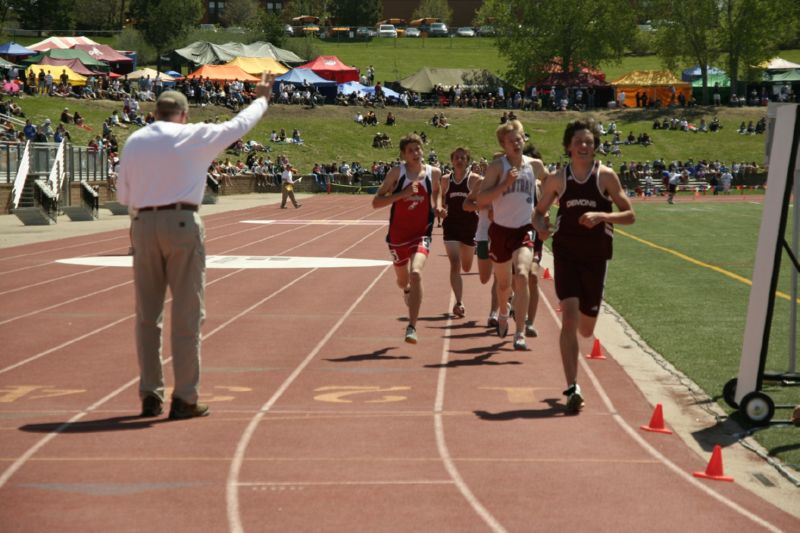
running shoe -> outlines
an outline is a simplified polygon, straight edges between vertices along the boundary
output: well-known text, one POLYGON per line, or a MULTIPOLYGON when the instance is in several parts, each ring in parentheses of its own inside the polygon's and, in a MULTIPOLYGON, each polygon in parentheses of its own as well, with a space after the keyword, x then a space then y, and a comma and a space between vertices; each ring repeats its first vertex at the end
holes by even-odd
POLYGON ((489 315, 487 325, 488 323, 488 327, 495 328, 496 328, 498 324, 497 311, 492 311, 489 315))
POLYGON ((534 326, 531 320, 526 320, 525 323, 526 324, 525 329, 525 335, 528 337, 538 337, 538 332, 534 326))
POLYGON ((573 384, 572 386, 562 393, 567 397, 566 408, 569 413, 577 413, 584 408, 585 404, 579 385, 573 384))
POLYGON ((465 315, 465 307, 460 303, 456 303, 452 311, 455 316, 459 318, 463 318, 465 315))
POLYGON ((409 325, 406 329, 405 338, 405 343, 416 344, 418 340, 416 330, 414 326, 409 325))
POLYGON ((525 337, 523 333, 516 333, 514 339, 513 345, 515 350, 526 351, 528 350, 525 337))
POLYGON ((498 323, 496 329, 498 336, 502 338, 507 335, 508 327, 508 316, 498 315, 498 323))

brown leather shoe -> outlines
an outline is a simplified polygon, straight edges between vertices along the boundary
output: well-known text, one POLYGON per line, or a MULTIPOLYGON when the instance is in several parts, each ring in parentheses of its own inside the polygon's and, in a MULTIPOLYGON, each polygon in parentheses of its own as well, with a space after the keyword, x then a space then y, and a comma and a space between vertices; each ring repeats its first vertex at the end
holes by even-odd
POLYGON ((156 396, 152 395, 147 395, 142 401, 142 406, 141 417, 155 417, 161 415, 163 412, 163 403, 161 399, 156 396))
POLYGON ((170 419, 185 419, 197 417, 203 417, 209 415, 209 409, 208 405, 199 403, 193 404, 189 404, 178 398, 173 397, 172 400, 169 416, 170 419))

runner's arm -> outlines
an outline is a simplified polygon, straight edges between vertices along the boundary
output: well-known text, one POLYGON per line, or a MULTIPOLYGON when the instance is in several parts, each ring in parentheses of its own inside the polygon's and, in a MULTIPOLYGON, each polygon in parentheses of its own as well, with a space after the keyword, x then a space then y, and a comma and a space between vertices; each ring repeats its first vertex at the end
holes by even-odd
POLYGON ((407 187, 403 190, 396 193, 392 193, 397 184, 400 172, 399 167, 394 167, 387 174, 378 190, 372 200, 372 206, 377 209, 388 206, 398 200, 406 197, 411 194, 411 187, 407 187))
POLYGON ((546 240, 552 232, 552 226, 549 220, 549 212, 550 208, 558 197, 560 191, 559 187, 563 179, 563 173, 550 175, 546 181, 542 184, 542 191, 541 198, 537 203, 532 216, 532 224, 538 235, 541 240, 546 240))
POLYGON ((471 173, 469 179, 468 185, 470 192, 463 202, 463 210, 469 212, 476 212, 480 210, 478 205, 477 198, 483 179, 478 173, 471 173))
POLYGON ((486 171, 486 175, 481 184, 480 190, 477 197, 478 205, 480 208, 490 206, 494 199, 500 196, 509 185, 508 180, 503 180, 502 171, 503 166, 501 161, 495 159, 489 166, 486 171))
POLYGON ((580 224, 588 228, 594 227, 601 222, 622 225, 629 225, 635 222, 635 213, 629 199, 625 194, 617 175, 611 168, 603 167, 600 173, 600 183, 601 187, 617 207, 618 211, 610 213, 600 212, 588 212, 583 214, 579 220, 580 224))

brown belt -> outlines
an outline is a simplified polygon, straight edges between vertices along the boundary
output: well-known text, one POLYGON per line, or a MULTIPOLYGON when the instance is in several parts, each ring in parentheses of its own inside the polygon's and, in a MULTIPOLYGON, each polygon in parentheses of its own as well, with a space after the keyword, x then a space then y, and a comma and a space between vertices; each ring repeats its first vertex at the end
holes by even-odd
POLYGON ((164 205, 143 207, 138 209, 139 212, 152 211, 171 210, 198 211, 198 206, 193 204, 183 203, 173 203, 164 205))

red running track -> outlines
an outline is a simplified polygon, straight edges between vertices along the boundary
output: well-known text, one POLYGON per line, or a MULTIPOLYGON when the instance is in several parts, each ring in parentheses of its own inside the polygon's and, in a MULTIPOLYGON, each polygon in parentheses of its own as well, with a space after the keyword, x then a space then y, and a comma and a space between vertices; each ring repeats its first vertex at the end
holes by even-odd
MULTIPOLYGON (((580 416, 567 416, 562 401, 563 378, 558 350, 558 323, 552 283, 541 283, 544 298, 537 321, 540 337, 529 340, 530 352, 513 352, 511 338, 497 339, 485 326, 490 294, 473 273, 465 276, 466 319, 453 319, 446 259, 438 230, 425 274, 425 294, 416 347, 402 343, 405 309, 390 266, 325 269, 209 269, 203 349, 202 391, 213 412, 208 418, 183 421, 139 418, 130 268, 66 265, 53 261, 70 257, 126 254, 127 231, 115 232, 0 250, 0 334, 4 344, 0 360, 0 523, 4 532, 48 531, 309 531, 547 531, 568 529, 597 531, 800 530, 800 521, 734 484, 697 480, 690 472, 704 470, 708 457, 697 457, 678 437, 639 432, 653 408, 614 360, 581 362, 581 380, 588 404, 580 416)), ((386 260, 385 225, 352 221, 386 221, 387 210, 373 211, 365 197, 317 197, 307 200, 301 210, 280 210, 274 205, 206 217, 209 255, 337 257, 386 260), (274 224, 243 224, 253 219, 282 221, 274 224)))

